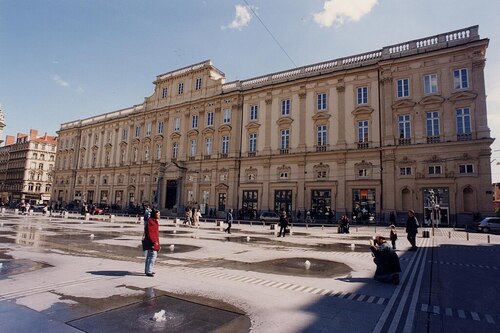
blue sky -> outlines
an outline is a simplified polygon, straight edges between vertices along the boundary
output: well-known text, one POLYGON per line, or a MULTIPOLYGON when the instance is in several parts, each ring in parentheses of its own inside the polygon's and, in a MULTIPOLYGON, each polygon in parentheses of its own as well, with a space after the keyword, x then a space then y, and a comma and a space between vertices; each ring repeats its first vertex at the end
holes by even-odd
MULTIPOLYGON (((296 67, 378 49, 384 46, 454 30, 478 24, 481 37, 490 39, 486 66, 489 124, 493 136, 499 139, 493 146, 493 157, 500 161, 500 44, 500 0, 220 0, 31 0, 0 0, 0 100, 7 124, 3 134, 27 133, 31 127, 54 135, 61 123, 113 111, 140 103, 153 92, 153 82, 157 75, 211 58, 214 65, 226 74, 226 81, 249 78, 296 67), (255 14, 256 12, 272 35, 265 28, 255 14), (272 36, 276 39, 286 52, 282 50, 272 36)), ((492 180, 500 183, 500 165, 492 164, 492 180)))

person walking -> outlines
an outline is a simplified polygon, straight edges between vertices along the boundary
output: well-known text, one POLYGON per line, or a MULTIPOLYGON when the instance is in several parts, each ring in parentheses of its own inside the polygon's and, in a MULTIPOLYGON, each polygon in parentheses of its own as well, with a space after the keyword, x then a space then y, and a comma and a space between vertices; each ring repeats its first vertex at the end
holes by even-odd
POLYGON ((390 225, 390 238, 392 245, 393 250, 396 250, 396 241, 398 237, 396 228, 394 224, 390 225))
POLYGON ((388 245, 383 236, 376 235, 370 245, 370 249, 374 258, 374 261, 377 267, 375 272, 374 279, 380 282, 385 282, 392 283, 398 285, 400 281, 399 274, 401 270, 399 259, 395 251, 388 245))
POLYGON ((231 228, 233 220, 233 209, 229 209, 227 214, 226 217, 227 228, 224 229, 224 232, 228 232, 226 233, 231 234, 231 228))
POLYGON ((416 241, 416 236, 418 232, 418 227, 419 229, 420 225, 416 217, 415 218, 415 214, 414 210, 409 210, 408 215, 409 215, 406 224, 406 228, 407 238, 411 245, 412 246, 410 250, 412 251, 416 251, 417 250, 416 241))
POLYGON ((149 277, 153 277, 155 273, 153 270, 154 266, 157 256, 157 252, 161 249, 159 237, 159 226, 160 212, 156 210, 152 210, 151 215, 147 222, 144 234, 143 245, 143 250, 147 251, 145 263, 145 274, 149 277))
POLYGON ((197 208, 194 213, 193 218, 193 225, 195 226, 199 226, 200 217, 202 216, 200 211, 201 210, 197 208))
POLYGON ((282 208, 280 215, 279 223, 280 227, 280 230, 277 237, 280 237, 281 235, 282 234, 284 238, 286 234, 286 229, 288 225, 288 219, 286 211, 283 209, 282 208))

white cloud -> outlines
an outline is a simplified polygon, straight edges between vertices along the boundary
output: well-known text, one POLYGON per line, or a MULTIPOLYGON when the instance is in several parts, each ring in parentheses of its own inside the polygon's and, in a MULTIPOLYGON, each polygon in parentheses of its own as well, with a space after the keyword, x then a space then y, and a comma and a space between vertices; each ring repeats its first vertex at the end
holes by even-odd
POLYGON ((222 26, 222 29, 227 29, 225 28, 242 30, 243 27, 248 26, 248 25, 252 18, 252 14, 251 10, 248 6, 240 5, 239 4, 235 6, 235 17, 232 22, 228 25, 226 26, 222 26))
POLYGON ((53 76, 53 80, 59 85, 63 87, 69 87, 70 85, 69 83, 63 80, 60 76, 56 74, 56 75, 53 76))
POLYGON ((359 21, 364 16, 369 13, 378 2, 378 0, 328 0, 324 2, 323 11, 314 14, 314 21, 322 27, 329 27, 335 23, 339 26, 350 21, 359 21))

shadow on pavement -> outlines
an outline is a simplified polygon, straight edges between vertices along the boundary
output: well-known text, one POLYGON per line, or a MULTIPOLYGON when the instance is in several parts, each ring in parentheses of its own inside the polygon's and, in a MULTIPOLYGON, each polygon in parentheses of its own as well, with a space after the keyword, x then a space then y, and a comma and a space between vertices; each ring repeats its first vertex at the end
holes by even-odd
POLYGON ((116 270, 118 271, 90 271, 86 272, 89 273, 93 275, 115 276, 144 276, 144 274, 142 273, 126 271, 122 271, 116 270))

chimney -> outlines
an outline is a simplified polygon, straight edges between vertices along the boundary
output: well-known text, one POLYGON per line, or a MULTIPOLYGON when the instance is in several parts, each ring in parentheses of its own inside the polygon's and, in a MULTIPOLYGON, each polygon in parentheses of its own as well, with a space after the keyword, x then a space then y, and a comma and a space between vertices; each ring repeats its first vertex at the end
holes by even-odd
POLYGON ((16 142, 16 138, 14 136, 10 135, 6 135, 5 142, 6 147, 7 145, 11 145, 15 143, 16 142))
POLYGON ((31 140, 36 139, 38 134, 38 131, 34 129, 30 129, 30 133, 29 137, 30 135, 29 140, 31 140))

